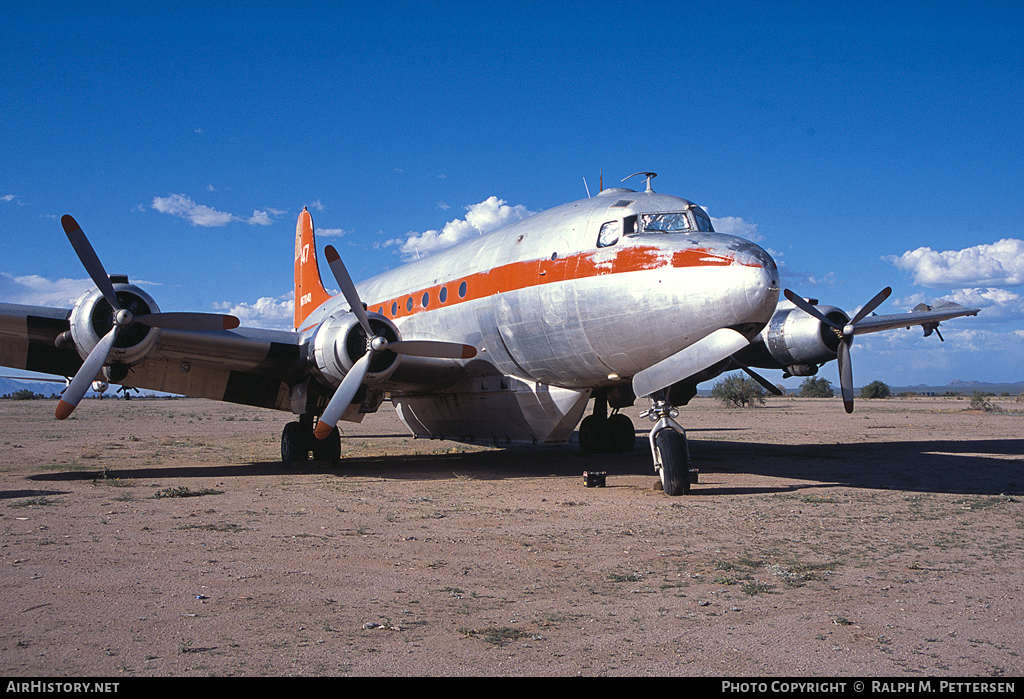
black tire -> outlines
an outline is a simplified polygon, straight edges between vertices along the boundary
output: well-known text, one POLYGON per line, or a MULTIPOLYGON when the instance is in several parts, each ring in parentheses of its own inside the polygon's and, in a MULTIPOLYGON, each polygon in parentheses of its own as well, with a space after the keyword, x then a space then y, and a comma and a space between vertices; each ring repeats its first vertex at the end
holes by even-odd
POLYGON ((328 462, 336 468, 340 463, 341 450, 340 435, 338 428, 336 426, 329 435, 322 440, 312 438, 312 447, 314 460, 328 462))
POLYGON ((635 428, 631 420, 626 414, 617 413, 608 417, 605 428, 608 442, 608 450, 612 453, 629 453, 634 450, 636 439, 635 428))
POLYGON ((300 422, 292 422, 285 425, 282 435, 281 444, 282 463, 288 468, 296 463, 305 462, 308 458, 308 453, 310 449, 310 433, 300 422))
POLYGON ((600 420, 595 415, 591 415, 584 418, 579 427, 578 431, 578 435, 581 451, 585 454, 602 454, 608 452, 608 440, 606 428, 607 420, 600 420))
POLYGON ((655 436, 655 444, 660 456, 661 468, 660 472, 663 489, 666 494, 671 496, 686 495, 690 493, 690 481, 689 468, 684 437, 672 429, 663 429, 655 436))

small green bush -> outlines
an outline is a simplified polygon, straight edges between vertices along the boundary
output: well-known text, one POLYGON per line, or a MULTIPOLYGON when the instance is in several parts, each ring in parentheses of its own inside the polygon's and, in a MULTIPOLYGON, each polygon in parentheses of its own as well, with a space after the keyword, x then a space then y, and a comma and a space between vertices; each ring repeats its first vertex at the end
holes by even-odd
POLYGON ((823 377, 808 377, 800 386, 799 396, 807 398, 830 398, 834 396, 834 392, 828 380, 823 377))

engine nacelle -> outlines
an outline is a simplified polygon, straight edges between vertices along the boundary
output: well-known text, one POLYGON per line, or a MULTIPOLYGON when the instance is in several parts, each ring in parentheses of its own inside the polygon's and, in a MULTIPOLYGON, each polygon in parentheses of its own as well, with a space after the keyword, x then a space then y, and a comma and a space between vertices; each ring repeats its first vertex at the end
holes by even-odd
MULTIPOLYGON (((814 375, 818 366, 836 358, 839 341, 836 331, 812 316, 797 308, 777 310, 761 335, 767 349, 772 358, 794 375, 814 375)), ((849 317, 840 309, 829 306, 816 306, 825 316, 841 327, 849 322, 849 317)))
MULTIPOLYGON (((71 340, 80 356, 85 359, 103 337, 108 334, 114 324, 114 310, 98 288, 86 293, 76 301, 69 318, 71 340)), ((161 330, 138 323, 134 323, 120 331, 106 363, 111 369, 105 370, 123 378, 129 366, 139 363, 156 346, 161 330)), ((159 312, 157 305, 151 296, 139 288, 129 283, 126 276, 111 275, 111 281, 119 303, 123 309, 130 311, 135 317, 159 312)), ((110 376, 116 382, 117 378, 110 376)))
MULTIPOLYGON (((328 385, 337 388, 356 362, 368 352, 370 339, 354 314, 342 310, 322 322, 315 332, 310 344, 312 369, 319 379, 328 385)), ((363 384, 372 386, 387 379, 397 368, 400 357, 392 351, 386 350, 374 354, 363 384)), ((366 313, 374 335, 382 336, 389 342, 399 341, 400 337, 397 327, 388 319, 376 313, 366 313)))

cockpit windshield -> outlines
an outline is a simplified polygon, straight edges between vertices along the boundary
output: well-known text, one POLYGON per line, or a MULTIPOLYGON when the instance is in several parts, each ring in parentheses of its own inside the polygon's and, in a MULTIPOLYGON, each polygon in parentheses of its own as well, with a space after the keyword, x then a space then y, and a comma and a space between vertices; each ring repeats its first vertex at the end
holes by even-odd
POLYGON ((688 232, 696 230, 703 232, 713 232, 711 221, 707 217, 692 210, 693 217, 691 218, 688 212, 664 213, 649 213, 640 215, 641 232, 648 233, 673 233, 688 232))
POLYGON ((642 214, 640 218, 643 232, 654 233, 665 233, 684 232, 692 230, 690 220, 686 213, 662 213, 658 214, 642 214))

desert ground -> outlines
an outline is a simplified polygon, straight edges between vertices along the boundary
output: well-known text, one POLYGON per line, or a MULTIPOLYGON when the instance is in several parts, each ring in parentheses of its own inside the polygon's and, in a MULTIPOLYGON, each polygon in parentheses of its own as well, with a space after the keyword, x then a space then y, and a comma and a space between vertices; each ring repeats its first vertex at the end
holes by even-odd
POLYGON ((700 477, 689 497, 667 497, 656 482, 639 407, 627 409, 638 430, 633 454, 583 457, 575 444, 507 449, 410 438, 388 405, 359 425, 346 424, 341 467, 312 462, 291 470, 280 465, 279 437, 288 414, 197 400, 86 400, 66 423, 53 419, 53 401, 0 401, 0 583, 0 673, 8 677, 349 676, 1020 676, 1024 671, 1024 565, 1024 404, 993 398, 997 411, 970 410, 968 398, 862 399, 848 416, 839 400, 771 398, 763 408, 729 409, 702 397, 679 412, 700 477), (583 471, 607 471, 607 487, 585 488, 583 471))

